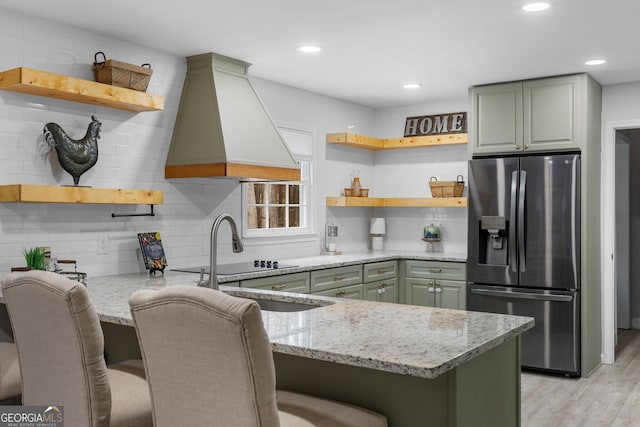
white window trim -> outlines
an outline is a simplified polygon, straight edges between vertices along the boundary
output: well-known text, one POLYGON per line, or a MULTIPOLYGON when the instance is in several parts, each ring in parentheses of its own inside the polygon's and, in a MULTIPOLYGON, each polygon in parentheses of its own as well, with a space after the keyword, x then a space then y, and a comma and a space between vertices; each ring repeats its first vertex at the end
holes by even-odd
MULTIPOLYGON (((314 187, 313 178, 314 174, 313 157, 310 155, 302 155, 293 153, 297 160, 309 162, 309 176, 305 186, 306 188, 306 207, 307 213, 306 218, 307 222, 306 227, 297 228, 248 230, 247 225, 248 208, 247 203, 247 191, 248 185, 241 185, 242 213, 242 238, 249 246, 268 243, 269 244, 284 244, 292 242, 312 241, 317 238, 317 234, 314 229, 315 220, 314 199, 314 187)), ((310 135, 313 141, 313 132, 289 128, 280 128, 292 132, 297 132, 310 135)), ((284 181, 290 183, 301 182, 299 181, 284 181)))

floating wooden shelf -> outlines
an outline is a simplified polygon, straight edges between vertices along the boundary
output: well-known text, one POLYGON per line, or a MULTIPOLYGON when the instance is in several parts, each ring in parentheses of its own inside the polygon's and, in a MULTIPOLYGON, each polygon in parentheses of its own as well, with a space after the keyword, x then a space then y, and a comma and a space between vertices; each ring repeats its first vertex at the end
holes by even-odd
POLYGON ((139 112, 164 110, 164 97, 133 90, 62 75, 23 67, 0 72, 0 89, 41 96, 130 111, 139 112))
POLYGON ((163 203, 163 192, 156 190, 138 190, 80 187, 72 187, 37 185, 16 184, 0 186, 0 202, 55 203, 79 203, 102 204, 147 204, 154 205, 163 203))
POLYGON ((383 150, 446 145, 461 144, 467 144, 469 134, 465 133, 423 136, 400 138, 384 139, 372 137, 351 133, 331 133, 326 136, 327 143, 342 145, 372 150, 383 150))
POLYGON ((467 207, 467 197, 437 198, 380 198, 358 197, 326 197, 326 205, 330 207, 420 207, 467 207))

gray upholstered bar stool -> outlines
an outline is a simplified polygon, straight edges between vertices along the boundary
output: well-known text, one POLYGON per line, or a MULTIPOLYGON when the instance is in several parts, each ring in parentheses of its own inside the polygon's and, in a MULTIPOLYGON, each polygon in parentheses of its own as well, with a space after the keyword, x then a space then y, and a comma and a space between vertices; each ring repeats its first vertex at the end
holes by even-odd
POLYGON ((31 271, 9 274, 2 279, 2 287, 17 346, 22 376, 22 401, 24 405, 63 405, 65 425, 98 427, 117 426, 152 426, 151 405, 149 392, 141 360, 130 360, 107 367, 104 357, 104 339, 97 314, 89 299, 85 286, 58 274, 42 271, 31 271))
POLYGON ((155 427, 199 426, 270 427, 275 426, 387 427, 387 421, 384 416, 369 410, 343 403, 291 392, 276 391, 273 357, 259 307, 255 301, 229 296, 219 291, 191 286, 174 286, 156 290, 143 290, 135 292, 129 300, 151 391, 155 427))
POLYGON ((21 378, 17 350, 16 346, 14 342, 0 342, 0 404, 19 404, 21 395, 21 378))

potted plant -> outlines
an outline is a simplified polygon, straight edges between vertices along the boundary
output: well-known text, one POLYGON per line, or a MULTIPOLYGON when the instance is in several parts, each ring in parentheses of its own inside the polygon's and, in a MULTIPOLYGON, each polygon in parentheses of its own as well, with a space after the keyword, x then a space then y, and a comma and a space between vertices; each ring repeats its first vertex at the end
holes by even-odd
POLYGON ((22 250, 27 264, 28 269, 39 270, 45 270, 45 254, 43 249, 39 247, 35 247, 33 248, 22 250))

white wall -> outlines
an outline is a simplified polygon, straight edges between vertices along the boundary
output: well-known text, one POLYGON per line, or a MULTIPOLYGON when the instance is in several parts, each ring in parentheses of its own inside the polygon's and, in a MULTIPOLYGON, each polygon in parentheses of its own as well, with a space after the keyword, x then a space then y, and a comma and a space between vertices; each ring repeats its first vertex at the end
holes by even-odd
MULTIPOLYGON (((200 179, 165 180, 163 170, 185 72, 184 59, 141 46, 0 9, 0 70, 23 66, 93 80, 90 65, 97 50, 105 51, 107 57, 133 63, 151 63, 154 70, 148 92, 165 96, 165 110, 161 112, 133 113, 0 90, 0 184, 22 183, 56 185, 72 184, 71 178, 42 146, 42 126, 49 121, 58 122, 76 139, 83 136, 92 114, 103 122, 98 164, 80 178, 80 184, 96 187, 163 190, 166 203, 156 207, 156 217, 111 219, 111 212, 125 213, 146 212, 147 206, 0 203, 0 274, 9 271, 11 267, 25 265, 21 250, 38 245, 51 246, 54 257, 77 259, 79 270, 92 275, 99 275, 143 271, 136 234, 143 231, 160 231, 170 267, 207 264, 209 251, 209 230, 215 216, 225 211, 240 219, 241 210, 240 187, 234 180, 200 179), (97 255, 98 240, 107 237, 108 255, 97 255)), ((309 130, 314 133, 315 178, 318 185, 315 193, 316 227, 323 233, 325 219, 324 196, 338 195, 355 165, 360 168, 364 182, 373 182, 373 161, 371 156, 337 147, 326 147, 324 136, 326 132, 344 131, 346 125, 355 122, 367 133, 372 129, 373 111, 365 107, 255 78, 256 88, 277 124, 309 130)), ((318 254, 320 246, 320 236, 293 244, 248 245, 242 254, 231 254, 228 227, 222 227, 219 252, 221 263, 258 258, 282 258, 318 254)), ((367 235, 364 217, 357 218, 353 212, 336 212, 342 235, 354 237, 354 246, 366 247, 367 235)))
MULTIPOLYGON (((432 175, 441 180, 455 180, 459 174, 467 181, 467 164, 468 156, 467 145, 451 145, 453 146, 429 147, 384 151, 375 153, 375 177, 372 191, 375 196, 416 197, 431 197, 428 181, 432 175)), ((385 239, 387 248, 403 250, 432 250, 431 245, 421 241, 424 226, 432 222, 440 227, 443 239, 441 243, 434 246, 433 250, 461 253, 466 253, 467 241, 467 210, 463 208, 377 208, 372 214, 387 218, 388 233, 385 239)), ((387 138, 401 137, 403 134, 406 117, 444 113, 468 111, 468 100, 465 98, 451 101, 380 109, 376 110, 374 131, 376 136, 387 138)))
POLYGON ((602 101, 603 123, 611 121, 617 121, 632 120, 640 118, 640 81, 636 82, 603 86, 602 101))
MULTIPOLYGON (((165 203, 155 208, 156 217, 111 218, 111 213, 141 213, 149 211, 147 206, 117 205, 0 203, 0 274, 9 271, 11 267, 24 265, 22 250, 37 245, 51 246, 54 257, 77 259, 79 270, 92 275, 100 275, 144 271, 135 234, 145 231, 160 231, 171 267, 207 264, 210 226, 217 215, 225 211, 239 219, 241 214, 240 186, 236 181, 215 179, 191 179, 165 180, 163 171, 186 67, 184 59, 142 46, 0 9, 0 70, 23 66, 93 80, 91 65, 96 50, 104 51, 107 57, 133 63, 151 63, 154 71, 148 91, 165 97, 165 108, 163 112, 134 113, 0 90, 0 184, 24 183, 67 186, 72 180, 42 143, 42 126, 49 121, 57 122, 74 138, 82 137, 93 114, 103 123, 98 164, 81 177, 80 184, 101 188, 155 189, 164 191, 165 203), (107 239, 108 254, 98 255, 98 241, 107 239)), ((317 255, 321 250, 326 222, 339 226, 338 249, 346 252, 365 250, 369 247, 368 219, 374 215, 388 218, 387 248, 425 251, 427 245, 420 241, 423 227, 432 221, 441 226, 444 240, 436 249, 457 252, 466 252, 466 209, 444 208, 325 208, 325 196, 339 195, 349 185, 352 172, 358 170, 362 184, 370 189, 370 196, 430 197, 427 181, 431 175, 443 180, 454 180, 459 173, 466 179, 467 146, 423 148, 378 153, 324 143, 326 133, 343 132, 352 124, 358 133, 383 137, 402 137, 406 116, 467 111, 467 99, 375 110, 359 105, 257 78, 250 78, 277 125, 311 132, 314 137, 314 187, 313 202, 315 235, 288 243, 248 241, 242 254, 231 254, 227 226, 221 230, 219 254, 221 263, 262 258, 284 258, 317 255)))

